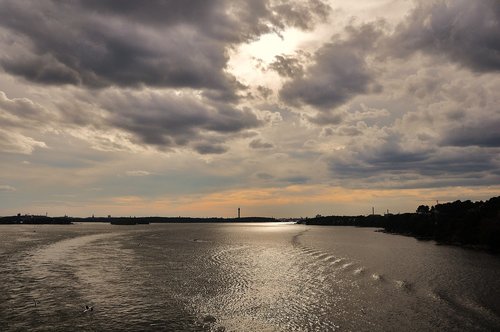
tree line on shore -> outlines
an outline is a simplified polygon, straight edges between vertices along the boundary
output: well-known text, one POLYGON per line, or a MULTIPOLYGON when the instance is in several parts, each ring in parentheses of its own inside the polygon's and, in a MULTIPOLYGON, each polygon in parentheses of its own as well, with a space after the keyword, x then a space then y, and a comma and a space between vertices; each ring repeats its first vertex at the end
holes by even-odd
POLYGON ((469 200, 463 201, 459 200, 430 207, 425 205, 420 205, 414 213, 359 216, 318 216, 307 220, 303 223, 309 225, 324 225, 370 227, 376 227, 383 228, 385 232, 408 235, 421 239, 434 240, 439 243, 475 247, 498 253, 500 252, 500 196, 484 201, 473 202, 469 200))
POLYGON ((203 218, 189 217, 113 217, 109 216, 105 217, 88 217, 84 218, 63 216, 65 217, 51 217, 43 215, 25 215, 19 214, 16 216, 10 216, 0 217, 0 225, 3 224, 70 224, 83 222, 90 223, 102 222, 120 225, 148 224, 153 223, 220 223, 269 222, 276 222, 277 220, 273 218, 263 217, 220 218, 214 217, 203 218))

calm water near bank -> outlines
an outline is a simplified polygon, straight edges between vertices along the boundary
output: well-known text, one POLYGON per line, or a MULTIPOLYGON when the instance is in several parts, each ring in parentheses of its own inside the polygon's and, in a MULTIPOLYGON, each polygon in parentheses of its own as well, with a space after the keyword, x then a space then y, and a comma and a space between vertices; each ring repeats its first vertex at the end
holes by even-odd
POLYGON ((500 331, 500 258, 486 253, 418 241, 409 237, 386 234, 365 228, 272 224, 159 224, 128 226, 114 226, 106 224, 46 225, 0 225, 0 331, 174 331, 439 331, 500 331), (85 305, 93 306, 95 311, 83 313, 85 305))

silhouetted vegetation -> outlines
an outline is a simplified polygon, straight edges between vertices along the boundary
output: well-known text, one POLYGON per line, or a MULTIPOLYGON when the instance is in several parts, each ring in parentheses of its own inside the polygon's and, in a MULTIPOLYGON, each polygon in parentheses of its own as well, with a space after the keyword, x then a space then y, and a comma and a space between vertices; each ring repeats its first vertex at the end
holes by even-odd
POLYGON ((17 216, 0 217, 0 224, 71 224, 75 222, 103 222, 118 225, 131 225, 157 223, 245 223, 278 222, 275 218, 259 217, 223 218, 202 218, 180 217, 95 217, 84 218, 70 217, 54 217, 25 215, 19 215, 17 216))
POLYGON ((441 204, 430 207, 422 205, 417 208, 416 213, 358 216, 351 217, 347 216, 320 216, 304 221, 309 225, 324 225, 370 227, 381 227, 387 232, 408 235, 423 239, 435 240, 439 243, 476 247, 486 249, 496 253, 500 252, 500 196, 492 198, 485 202, 459 201, 441 204))
POLYGON ((112 224, 138 224, 161 223, 237 223, 260 222, 276 222, 277 220, 273 218, 259 217, 226 218, 218 218, 214 217, 208 218, 179 217, 141 217, 135 218, 94 218, 94 220, 83 220, 89 222, 87 221, 109 222, 112 224))
POLYGON ((72 224, 73 218, 67 217, 68 216, 60 217, 50 217, 39 215, 23 215, 19 214, 15 216, 0 217, 0 224, 72 224))

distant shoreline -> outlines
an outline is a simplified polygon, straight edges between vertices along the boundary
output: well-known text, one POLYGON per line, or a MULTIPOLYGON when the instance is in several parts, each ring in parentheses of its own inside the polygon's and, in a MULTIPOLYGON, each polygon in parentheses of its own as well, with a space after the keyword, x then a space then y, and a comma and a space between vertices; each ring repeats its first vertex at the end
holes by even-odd
POLYGON ((437 244, 457 246, 488 251, 496 254, 500 253, 500 195, 484 202, 458 201, 436 205, 431 207, 420 205, 414 213, 359 216, 318 216, 304 221, 308 225, 341 226, 372 227, 379 227, 384 233, 411 236, 420 240, 434 240, 437 244))
POLYGON ((12 216, 0 217, 0 225, 24 224, 33 225, 70 225, 76 223, 108 223, 116 225, 132 225, 141 224, 164 223, 250 223, 248 222, 259 223, 280 222, 280 220, 266 217, 252 217, 230 218, 219 218, 211 217, 207 218, 185 217, 90 217, 86 218, 72 217, 54 217, 30 215, 18 215, 16 216, 12 216))

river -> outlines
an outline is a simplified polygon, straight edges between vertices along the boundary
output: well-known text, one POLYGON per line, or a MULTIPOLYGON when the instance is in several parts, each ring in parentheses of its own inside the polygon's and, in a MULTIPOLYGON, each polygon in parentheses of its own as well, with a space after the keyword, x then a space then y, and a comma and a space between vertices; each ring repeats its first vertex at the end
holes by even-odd
POLYGON ((329 227, 271 223, 263 224, 161 224, 128 226, 86 223, 71 225, 0 225, 0 331, 343 331, 500 331, 500 258, 487 253, 448 246, 442 246, 408 237, 380 233, 371 228, 329 227), (92 306, 94 310, 85 312, 85 305, 92 306))

